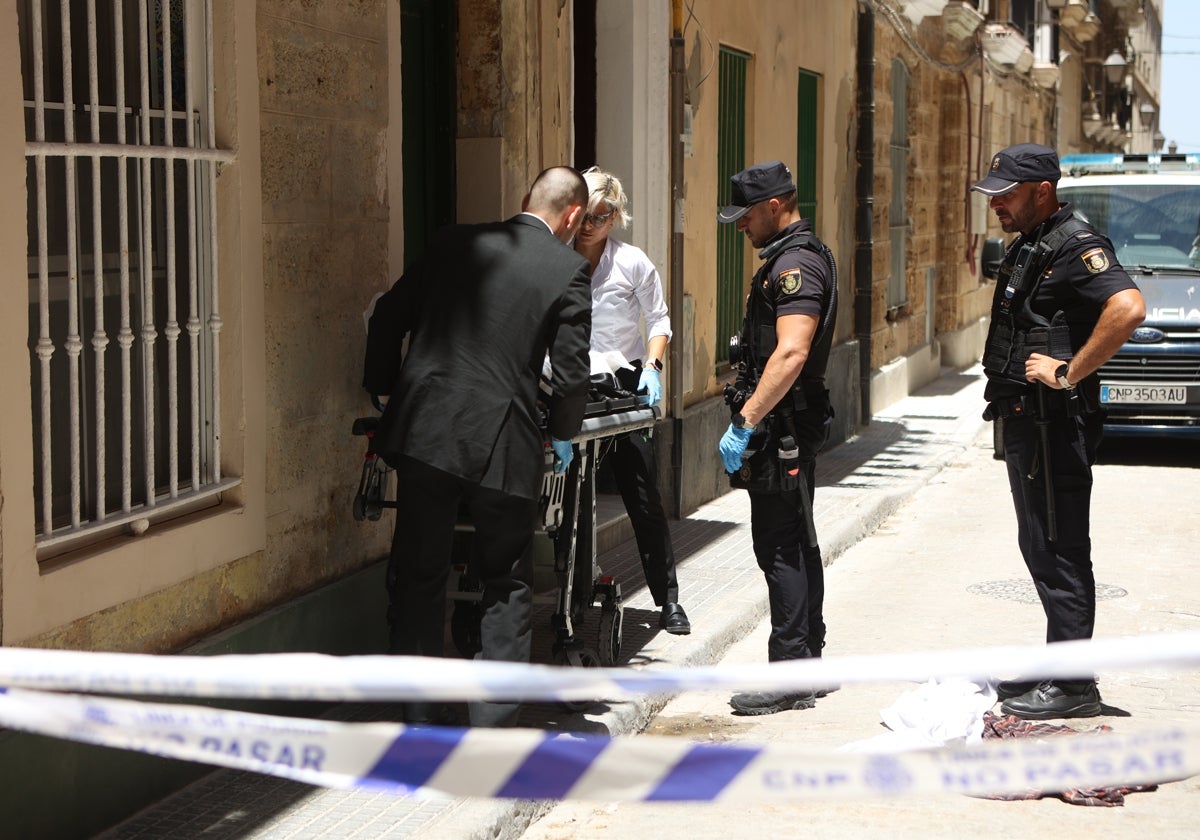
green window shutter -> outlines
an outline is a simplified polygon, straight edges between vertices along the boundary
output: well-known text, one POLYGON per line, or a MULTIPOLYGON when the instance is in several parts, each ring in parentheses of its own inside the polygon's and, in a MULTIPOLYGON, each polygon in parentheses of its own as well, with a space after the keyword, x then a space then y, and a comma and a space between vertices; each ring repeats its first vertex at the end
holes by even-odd
POLYGON ((818 75, 800 69, 798 79, 797 108, 797 154, 794 175, 797 186, 798 209, 802 217, 812 221, 814 232, 817 232, 817 185, 818 181, 817 152, 819 116, 818 103, 818 75))
MULTIPOLYGON (((725 206, 731 199, 730 177, 746 167, 746 87, 750 55, 722 47, 719 58, 719 78, 717 174, 718 206, 725 206)), ((744 236, 734 223, 717 225, 717 257, 716 346, 715 359, 718 370, 729 363, 728 339, 739 332, 744 311, 744 236)))

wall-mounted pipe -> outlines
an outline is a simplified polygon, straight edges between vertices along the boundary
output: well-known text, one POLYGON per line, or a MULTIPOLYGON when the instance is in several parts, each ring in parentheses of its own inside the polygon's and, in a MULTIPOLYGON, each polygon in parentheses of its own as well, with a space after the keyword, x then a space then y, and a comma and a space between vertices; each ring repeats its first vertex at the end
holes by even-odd
POLYGON ((859 345, 860 422, 864 425, 869 424, 872 416, 870 395, 871 371, 873 274, 874 172, 874 124, 875 16, 870 3, 860 3, 858 17, 857 87, 856 188, 855 227, 855 280, 854 313, 855 335, 859 345))
POLYGON ((686 69, 683 30, 683 0, 672 0, 671 8, 670 69, 671 218, 669 307, 673 338, 669 346, 671 407, 673 435, 671 460, 674 485, 675 517, 683 517, 683 465, 684 357, 685 338, 683 321, 684 251, 684 121, 686 69))

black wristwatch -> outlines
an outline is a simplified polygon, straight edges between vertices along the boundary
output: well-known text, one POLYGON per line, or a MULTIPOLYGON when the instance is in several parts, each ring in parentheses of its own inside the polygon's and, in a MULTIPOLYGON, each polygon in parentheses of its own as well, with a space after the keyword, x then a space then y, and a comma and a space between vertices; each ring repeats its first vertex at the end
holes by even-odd
POLYGON ((1069 363, 1063 363, 1055 370, 1055 376, 1059 385, 1066 390, 1073 390, 1076 386, 1070 383, 1068 379, 1069 363))
POLYGON ((650 358, 643 365, 643 367, 651 367, 657 371, 662 372, 664 366, 662 361, 655 358, 650 358))
POLYGON ((756 425, 748 422, 740 412, 732 416, 731 422, 734 427, 745 430, 752 430, 756 428, 756 425))

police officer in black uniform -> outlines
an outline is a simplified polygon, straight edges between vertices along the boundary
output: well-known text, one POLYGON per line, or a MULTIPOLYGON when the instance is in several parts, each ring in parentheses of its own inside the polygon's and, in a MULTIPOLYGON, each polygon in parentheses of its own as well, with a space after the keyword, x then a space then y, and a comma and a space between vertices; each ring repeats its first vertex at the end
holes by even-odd
MULTIPOLYGON (((752 281, 742 333, 731 345, 731 360, 739 371, 737 382, 725 392, 733 414, 731 425, 719 443, 719 452, 733 484, 750 492, 752 536, 756 560, 767 581, 772 625, 767 654, 771 662, 820 656, 826 632, 822 611, 824 589, 823 565, 812 516, 816 454, 827 441, 833 413, 824 380, 836 309, 836 270, 833 257, 798 212, 796 188, 788 168, 779 161, 757 164, 731 177, 732 203, 717 214, 721 223, 737 222, 764 261, 752 281)), ((737 694, 730 701, 736 714, 757 715, 812 707, 824 692, 790 691, 737 694)))
MULTIPOLYGON (((1115 353, 1143 320, 1146 311, 1140 291, 1117 261, 1111 242, 1057 200, 1056 185, 1061 173, 1058 156, 1050 147, 1020 143, 994 155, 988 175, 971 188, 986 195, 1004 232, 1021 234, 1010 244, 997 281, 983 363, 987 378, 985 419, 1001 420, 1004 455, 1018 522, 1018 542, 1047 616, 1047 643, 1092 638, 1095 618, 1095 586, 1090 553, 1089 517, 1093 462, 1102 431, 1097 369, 1115 353)), ((1102 710, 1095 679, 1032 682, 1006 680, 997 686, 1003 712, 1028 719, 1095 716, 1102 710)))

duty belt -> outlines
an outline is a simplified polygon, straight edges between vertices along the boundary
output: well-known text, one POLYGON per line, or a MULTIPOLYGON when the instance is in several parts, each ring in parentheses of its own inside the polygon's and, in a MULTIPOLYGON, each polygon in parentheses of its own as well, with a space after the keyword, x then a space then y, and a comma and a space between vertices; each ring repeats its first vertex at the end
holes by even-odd
POLYGON ((989 402, 983 413, 983 420, 988 421, 1015 417, 1020 418, 1031 414, 1027 405, 1027 398, 1023 396, 1001 398, 989 402))
MULTIPOLYGON (((1039 414, 1037 400, 1031 394, 993 399, 989 402, 983 413, 983 419, 989 421, 997 419, 1020 418, 1036 418, 1039 414)), ((1077 390, 1068 395, 1061 391, 1053 390, 1048 393, 1045 403, 1045 419, 1061 419, 1095 411, 1096 407, 1089 402, 1084 394, 1077 390)))

